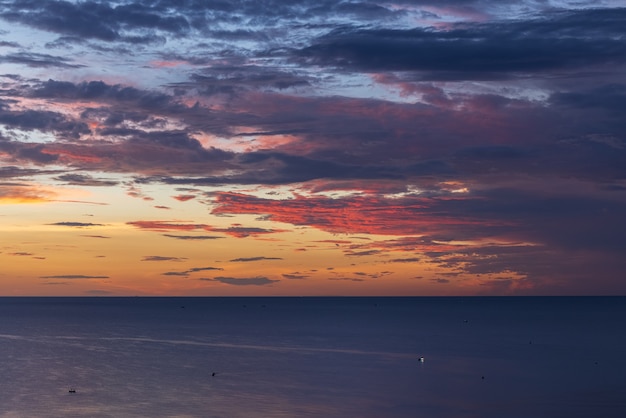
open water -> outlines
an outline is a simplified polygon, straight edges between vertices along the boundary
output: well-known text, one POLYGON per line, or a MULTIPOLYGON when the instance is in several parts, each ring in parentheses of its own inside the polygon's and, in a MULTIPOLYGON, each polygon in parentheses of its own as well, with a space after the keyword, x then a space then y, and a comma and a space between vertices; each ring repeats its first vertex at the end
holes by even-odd
POLYGON ((564 418, 624 418, 626 409, 626 297, 383 298, 132 298, 0 298, 0 417, 285 417, 564 418))

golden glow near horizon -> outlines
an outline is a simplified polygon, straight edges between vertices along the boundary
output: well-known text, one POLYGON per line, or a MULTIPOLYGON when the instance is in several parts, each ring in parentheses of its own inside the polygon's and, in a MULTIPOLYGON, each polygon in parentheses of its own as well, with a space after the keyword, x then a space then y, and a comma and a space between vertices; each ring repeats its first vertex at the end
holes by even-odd
MULTIPOLYGON (((440 266, 426 255, 396 242, 397 236, 364 233, 329 232, 320 227, 277 222, 261 214, 213 215, 210 200, 204 201, 202 188, 182 191, 175 187, 106 186, 85 188, 29 185, 34 190, 48 190, 46 195, 55 199, 39 199, 37 204, 2 199, 0 261, 2 265, 0 293, 10 295, 266 295, 375 295, 446 294, 447 277, 459 277, 456 268, 440 266)), ((450 294, 473 294, 475 285, 485 279, 465 278, 450 294)), ((475 246, 479 243, 432 243, 436 246, 475 246)), ((273 190, 265 191, 278 204, 294 199, 276 199, 273 190)), ((263 189, 257 189, 257 195, 264 195, 263 189)))

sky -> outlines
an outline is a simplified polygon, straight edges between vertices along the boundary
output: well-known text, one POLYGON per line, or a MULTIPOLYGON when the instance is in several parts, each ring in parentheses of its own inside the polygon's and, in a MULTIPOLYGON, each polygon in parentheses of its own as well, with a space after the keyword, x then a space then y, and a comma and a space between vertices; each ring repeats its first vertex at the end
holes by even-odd
POLYGON ((218 0, 106 1, 0 0, 0 295, 276 296, 565 295, 626 295, 626 6, 620 1, 401 0, 392 2, 361 0, 218 0))

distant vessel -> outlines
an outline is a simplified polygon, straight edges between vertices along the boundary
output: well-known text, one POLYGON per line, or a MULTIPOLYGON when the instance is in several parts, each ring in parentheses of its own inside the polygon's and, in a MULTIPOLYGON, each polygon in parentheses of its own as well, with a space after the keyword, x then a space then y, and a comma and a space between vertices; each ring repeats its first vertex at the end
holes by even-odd
POLYGON ((71 393, 76 393, 76 390, 72 388, 70 388, 68 392, 71 393))

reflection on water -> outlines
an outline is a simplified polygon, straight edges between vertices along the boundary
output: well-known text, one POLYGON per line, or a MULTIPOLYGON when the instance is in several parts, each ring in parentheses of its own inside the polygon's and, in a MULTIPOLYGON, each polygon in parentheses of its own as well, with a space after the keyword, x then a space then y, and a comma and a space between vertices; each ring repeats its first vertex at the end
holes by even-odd
POLYGON ((626 298, 163 298, 0 298, 0 417, 347 417, 621 417, 626 416, 626 383, 625 338, 621 328, 626 316, 626 298))

